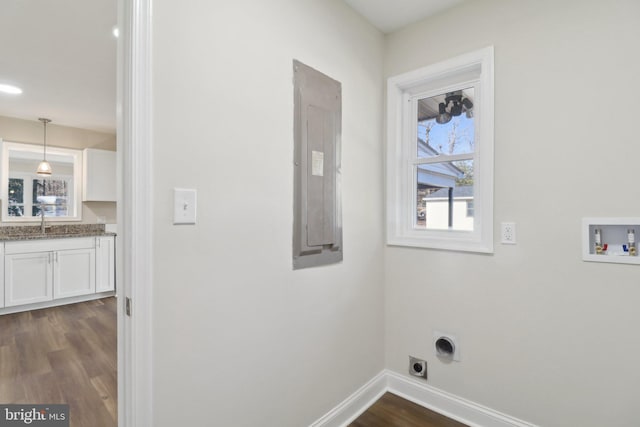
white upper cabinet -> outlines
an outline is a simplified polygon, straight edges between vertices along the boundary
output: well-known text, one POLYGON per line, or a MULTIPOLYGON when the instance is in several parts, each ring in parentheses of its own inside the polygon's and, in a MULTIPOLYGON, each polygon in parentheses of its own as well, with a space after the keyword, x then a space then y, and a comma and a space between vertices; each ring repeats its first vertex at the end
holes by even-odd
POLYGON ((106 201, 115 202, 117 197, 116 184, 116 152, 90 148, 84 150, 83 160, 84 164, 84 172, 83 201, 106 201))

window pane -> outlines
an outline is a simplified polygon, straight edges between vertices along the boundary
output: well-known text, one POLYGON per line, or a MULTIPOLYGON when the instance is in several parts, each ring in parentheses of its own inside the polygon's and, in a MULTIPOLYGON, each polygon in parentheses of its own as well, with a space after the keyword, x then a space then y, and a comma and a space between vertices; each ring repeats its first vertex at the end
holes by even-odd
POLYGON ((468 202, 467 200, 467 217, 473 217, 474 215, 474 202, 473 200, 469 200, 468 202))
POLYGON ((474 152, 474 88, 469 88, 418 100, 417 127, 418 138, 417 145, 417 157, 422 158, 436 156, 440 154, 464 154, 474 152))
POLYGON ((42 180, 33 180, 33 196, 34 204, 32 208, 32 216, 40 216, 40 210, 41 204, 44 208, 44 215, 48 217, 61 216, 68 216, 69 183, 65 180, 59 179, 46 179, 42 180))
POLYGON ((473 205, 474 199, 473 176, 473 160, 451 162, 443 162, 416 166, 417 179, 416 198, 416 228, 464 230, 472 231, 474 227, 473 205))
POLYGON ((9 216, 24 216, 24 179, 9 178, 9 195, 8 212, 9 216))

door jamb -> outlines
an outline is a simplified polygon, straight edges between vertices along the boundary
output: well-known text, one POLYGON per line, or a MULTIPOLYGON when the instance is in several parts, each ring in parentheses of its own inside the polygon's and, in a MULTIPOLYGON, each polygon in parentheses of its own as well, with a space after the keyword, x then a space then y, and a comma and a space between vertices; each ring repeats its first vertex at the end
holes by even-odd
POLYGON ((118 40, 117 101, 118 213, 117 261, 118 327, 118 425, 122 427, 152 427, 152 324, 151 307, 153 243, 152 235, 153 219, 152 151, 151 58, 151 0, 118 0, 118 26, 121 34, 118 40), (131 316, 125 315, 125 302, 127 298, 131 300, 131 316))

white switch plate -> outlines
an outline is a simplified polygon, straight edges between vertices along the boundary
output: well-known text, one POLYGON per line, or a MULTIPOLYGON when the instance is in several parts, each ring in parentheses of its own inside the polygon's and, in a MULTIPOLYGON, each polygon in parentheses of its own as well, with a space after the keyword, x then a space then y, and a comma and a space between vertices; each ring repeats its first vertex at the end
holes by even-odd
POLYGON ((197 201, 195 189, 186 189, 174 188, 174 219, 173 224, 196 224, 196 201, 197 201))
POLYGON ((516 224, 511 222, 502 222, 501 225, 501 244, 516 244, 516 224))

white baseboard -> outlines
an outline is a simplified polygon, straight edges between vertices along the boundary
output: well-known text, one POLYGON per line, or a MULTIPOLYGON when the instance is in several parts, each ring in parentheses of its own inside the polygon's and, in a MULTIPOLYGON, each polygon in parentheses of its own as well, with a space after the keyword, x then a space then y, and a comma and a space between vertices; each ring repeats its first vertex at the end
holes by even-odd
POLYGON ((91 294, 71 297, 48 301, 37 303, 13 306, 2 308, 0 310, 0 315, 11 314, 15 313, 48 308, 70 304, 72 304, 105 298, 107 297, 116 296, 115 291, 107 291, 105 292, 95 293, 91 294))
POLYGON ((395 394, 429 409, 473 427, 536 427, 535 425, 499 412, 492 409, 443 391, 412 378, 406 377, 392 371, 384 370, 387 381, 387 391, 395 394))
POLYGON ((313 423, 310 427, 345 427, 353 421, 386 392, 390 392, 431 410, 473 427, 536 427, 535 425, 518 419, 438 389, 419 381, 388 370, 383 371, 325 415, 313 423))
POLYGON ((382 371, 350 396, 322 417, 313 423, 310 427, 339 427, 346 426, 352 422, 384 394, 387 390, 386 371, 382 371))

